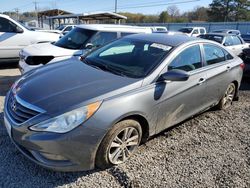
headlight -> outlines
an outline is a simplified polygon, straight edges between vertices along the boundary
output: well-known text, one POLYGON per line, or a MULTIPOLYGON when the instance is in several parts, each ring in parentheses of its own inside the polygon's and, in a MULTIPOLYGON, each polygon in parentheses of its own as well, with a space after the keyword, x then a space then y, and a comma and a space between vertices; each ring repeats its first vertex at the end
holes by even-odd
POLYGON ((20 60, 25 60, 26 56, 24 54, 22 49, 19 53, 20 60))
POLYGON ((93 115, 97 110, 101 104, 101 102, 96 102, 88 105, 71 111, 63 114, 54 118, 47 120, 36 125, 30 127, 31 130, 38 131, 54 132, 59 133, 65 133, 70 131, 81 124, 93 115))

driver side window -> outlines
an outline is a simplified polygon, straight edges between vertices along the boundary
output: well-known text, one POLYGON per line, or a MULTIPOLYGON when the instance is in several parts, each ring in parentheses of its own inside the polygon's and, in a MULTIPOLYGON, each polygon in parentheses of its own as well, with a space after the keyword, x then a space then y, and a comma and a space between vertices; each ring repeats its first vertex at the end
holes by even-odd
POLYGON ((5 32, 14 33, 18 30, 16 28, 18 27, 13 23, 7 19, 3 18, 0 18, 0 32, 5 32))
POLYGON ((168 70, 179 69, 179 70, 190 71, 197 69, 202 67, 202 62, 200 50, 200 46, 199 45, 195 45, 195 46, 188 47, 187 49, 183 50, 180 54, 175 57, 173 61, 172 61, 168 67, 168 70))

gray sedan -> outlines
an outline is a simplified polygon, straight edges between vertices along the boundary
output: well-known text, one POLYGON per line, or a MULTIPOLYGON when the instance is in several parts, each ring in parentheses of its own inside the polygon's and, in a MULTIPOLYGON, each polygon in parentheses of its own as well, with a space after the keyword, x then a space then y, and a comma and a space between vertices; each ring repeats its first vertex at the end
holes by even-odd
POLYGON ((13 142, 20 151, 28 158, 41 166, 55 170, 65 171, 88 170, 96 167, 105 168, 125 162, 135 152, 139 145, 152 136, 171 126, 178 124, 186 119, 215 106, 219 109, 230 109, 233 100, 237 99, 244 66, 241 59, 230 53, 219 44, 211 41, 183 36, 170 36, 163 34, 140 34, 122 38, 96 50, 79 60, 69 60, 53 64, 28 72, 15 82, 6 97, 4 113, 5 125, 13 142))

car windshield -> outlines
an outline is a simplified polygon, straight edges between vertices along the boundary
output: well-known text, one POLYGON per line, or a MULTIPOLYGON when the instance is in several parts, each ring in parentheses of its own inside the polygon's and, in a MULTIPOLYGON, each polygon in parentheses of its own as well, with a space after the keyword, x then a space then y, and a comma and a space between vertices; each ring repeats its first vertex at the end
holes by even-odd
POLYGON ((56 42, 53 44, 56 46, 68 49, 79 49, 83 48, 92 36, 96 34, 96 31, 79 28, 76 28, 64 36, 56 42))
POLYGON ((200 38, 211 40, 219 43, 222 43, 223 39, 223 36, 213 35, 201 35, 200 38))
POLYGON ((178 30, 181 32, 186 33, 191 33, 193 29, 194 28, 183 28, 178 30))
POLYGON ((84 62, 89 65, 115 74, 132 78, 142 78, 146 76, 161 63, 166 56, 173 47, 163 44, 140 40, 125 38, 113 42, 93 52, 86 57, 83 61, 84 62))

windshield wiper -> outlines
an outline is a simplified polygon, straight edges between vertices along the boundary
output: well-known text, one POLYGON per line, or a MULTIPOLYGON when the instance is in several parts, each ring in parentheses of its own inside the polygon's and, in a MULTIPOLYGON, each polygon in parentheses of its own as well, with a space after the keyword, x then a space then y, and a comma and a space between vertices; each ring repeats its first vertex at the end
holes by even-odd
POLYGON ((124 77, 127 75, 125 75, 120 71, 119 70, 114 68, 114 67, 106 65, 108 64, 103 64, 95 62, 90 62, 90 61, 86 59, 82 60, 88 65, 89 65, 98 69, 101 70, 105 71, 110 72, 117 75, 124 76, 124 77))

